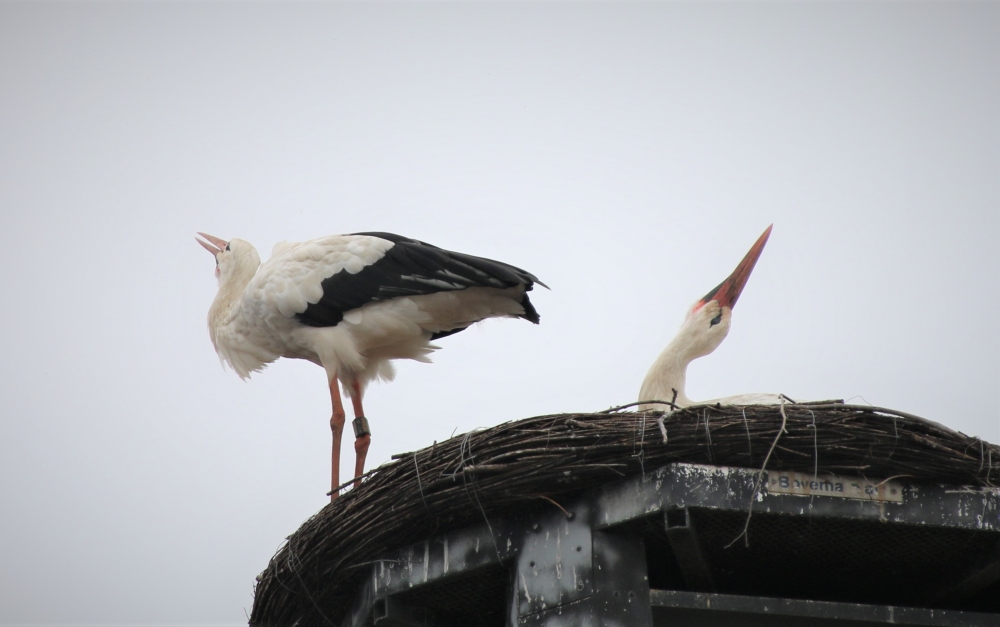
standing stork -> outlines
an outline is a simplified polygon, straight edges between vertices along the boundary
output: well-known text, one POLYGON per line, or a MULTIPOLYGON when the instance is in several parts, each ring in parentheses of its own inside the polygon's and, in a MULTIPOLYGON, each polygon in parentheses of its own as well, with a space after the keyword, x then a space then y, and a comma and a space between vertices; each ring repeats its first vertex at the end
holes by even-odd
POLYGON ((505 263, 448 251, 420 241, 388 233, 373 232, 323 237, 300 243, 281 242, 274 247, 271 258, 262 265, 253 245, 239 238, 227 241, 201 232, 197 241, 215 257, 219 289, 208 314, 210 336, 218 355, 243 379, 281 357, 305 359, 325 368, 333 410, 330 422, 332 437, 331 501, 338 496, 340 449, 346 415, 337 381, 353 404, 356 459, 355 479, 362 474, 370 441, 370 429, 361 403, 366 386, 374 379, 390 380, 395 376, 391 360, 405 358, 429 363, 429 354, 438 348, 430 343, 492 316, 522 318, 537 324, 540 317, 526 294, 537 283, 544 286, 534 275, 505 263))
MULTIPOLYGON (((686 370, 691 361, 712 353, 727 336, 730 326, 732 311, 772 231, 772 224, 762 234, 731 275, 692 306, 678 333, 658 357, 647 373, 640 390, 639 401, 671 401, 676 408, 703 403, 744 404, 772 404, 780 402, 783 396, 778 394, 746 394, 699 402, 692 401, 685 395, 686 370)), ((639 406, 641 410, 663 409, 661 404, 648 403, 639 406)))

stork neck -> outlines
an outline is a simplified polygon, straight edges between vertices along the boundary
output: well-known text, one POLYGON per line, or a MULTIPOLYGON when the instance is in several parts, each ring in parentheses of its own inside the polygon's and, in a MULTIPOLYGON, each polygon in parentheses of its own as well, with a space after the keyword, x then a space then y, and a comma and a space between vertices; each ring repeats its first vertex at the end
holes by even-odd
POLYGON ((209 310, 209 320, 211 328, 217 328, 227 323, 232 319, 246 288, 256 272, 256 267, 250 267, 242 268, 238 267, 221 278, 218 292, 209 310))
POLYGON ((687 355, 683 345, 675 339, 660 354, 650 369, 643 384, 640 400, 654 400, 669 401, 673 400, 673 391, 676 390, 677 395, 675 403, 679 406, 692 404, 685 394, 686 380, 686 369, 691 360, 687 355))

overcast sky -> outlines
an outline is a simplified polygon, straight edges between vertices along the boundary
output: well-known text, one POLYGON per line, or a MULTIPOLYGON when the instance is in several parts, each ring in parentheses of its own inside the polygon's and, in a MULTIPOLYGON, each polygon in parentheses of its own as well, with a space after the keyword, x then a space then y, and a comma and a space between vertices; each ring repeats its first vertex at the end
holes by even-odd
MULTIPOLYGON (((766 225, 775 230, 735 311, 731 334, 718 351, 691 366, 688 393, 694 400, 747 392, 780 392, 802 399, 843 398, 912 412, 997 443, 1000 437, 1000 3, 309 4, 5 3, 0 4, 0 262, 5 271, 0 324, 0 624, 240 624, 252 603, 252 582, 285 537, 328 501, 330 406, 321 368, 282 360, 246 384, 221 367, 208 338, 205 315, 216 291, 213 259, 192 239, 195 231, 250 240, 266 259, 275 242, 366 230, 390 231, 524 267, 552 287, 532 294, 543 323, 499 319, 442 341, 433 365, 401 363, 396 383, 372 386, 365 400, 373 432, 370 465, 471 429, 538 414, 597 410, 634 401, 646 370, 679 327, 688 306, 727 276, 766 225)), ((346 443, 343 473, 353 466, 353 449, 346 443)))

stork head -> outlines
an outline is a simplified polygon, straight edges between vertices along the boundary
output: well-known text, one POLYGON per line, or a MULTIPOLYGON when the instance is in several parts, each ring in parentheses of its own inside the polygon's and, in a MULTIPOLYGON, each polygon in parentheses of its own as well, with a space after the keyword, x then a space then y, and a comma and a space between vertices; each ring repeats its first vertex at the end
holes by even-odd
POLYGON ((693 305, 683 325, 677 339, 683 343, 681 347, 688 359, 694 359, 711 353, 718 347, 728 334, 730 327, 732 311, 768 239, 773 225, 766 229, 730 276, 693 305))
POLYGON ((199 236, 204 239, 196 239, 200 245, 214 255, 216 262, 215 276, 219 279, 220 285, 226 283, 233 277, 246 277, 247 282, 253 275, 260 264, 260 259, 254 247, 248 242, 236 238, 226 241, 211 235, 199 232, 199 236))

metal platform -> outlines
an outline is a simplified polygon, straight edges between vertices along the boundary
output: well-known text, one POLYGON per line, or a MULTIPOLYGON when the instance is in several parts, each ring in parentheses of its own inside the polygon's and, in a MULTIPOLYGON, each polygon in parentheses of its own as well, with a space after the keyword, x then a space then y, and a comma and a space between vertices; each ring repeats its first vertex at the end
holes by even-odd
POLYGON ((481 524, 440 535, 393 551, 364 567, 369 570, 342 627, 395 626, 569 627, 691 625, 893 625, 1000 626, 1000 489, 910 483, 905 478, 871 481, 856 477, 840 477, 675 463, 644 475, 601 486, 572 503, 547 503, 544 509, 484 519, 481 524))

